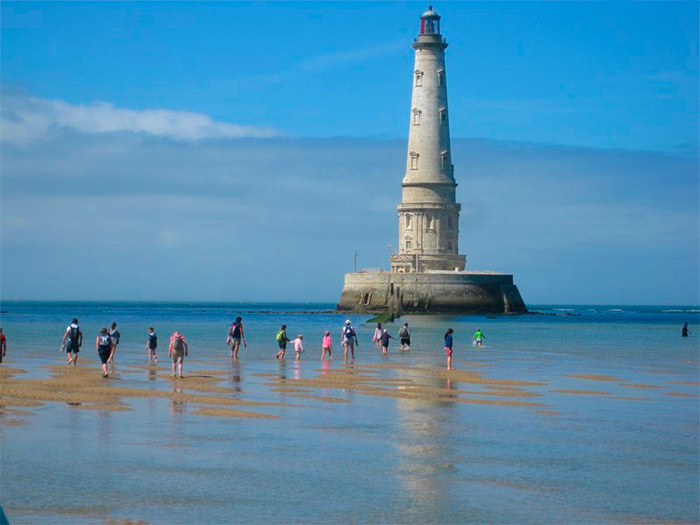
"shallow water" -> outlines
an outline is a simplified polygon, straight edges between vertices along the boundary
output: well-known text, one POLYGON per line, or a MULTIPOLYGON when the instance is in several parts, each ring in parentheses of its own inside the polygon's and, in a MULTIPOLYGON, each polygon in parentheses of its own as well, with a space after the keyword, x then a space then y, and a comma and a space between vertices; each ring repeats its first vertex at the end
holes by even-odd
MULTIPOLYGON (((56 401, 22 409, 29 414, 0 416, 0 501, 12 523, 87 523, 121 519, 184 523, 399 522, 460 523, 472 521, 505 523, 596 522, 695 522, 699 521, 699 319, 697 307, 540 307, 550 315, 487 318, 483 316, 405 316, 412 329, 412 351, 400 354, 396 340, 385 358, 370 341, 373 326, 363 324, 366 317, 351 315, 361 339, 354 364, 344 364, 337 342, 344 316, 328 313, 290 313, 331 308, 327 305, 240 305, 89 303, 2 303, 2 323, 10 345, 4 365, 28 371, 15 379, 51 377, 45 366, 63 362, 57 346, 70 317, 78 316, 86 336, 79 367, 98 370, 93 340, 100 327, 117 320, 122 336, 111 386, 171 392, 187 391, 187 381, 222 370, 220 385, 232 391, 213 395, 274 405, 225 407, 276 416, 275 420, 198 415, 203 404, 164 397, 126 397, 127 411, 85 410, 56 401), (144 345, 149 324, 159 334, 160 366, 168 366, 164 348, 170 333, 177 328, 187 336, 191 350, 182 382, 172 382, 166 370, 148 369, 144 345), (275 333, 282 321, 289 325, 289 335, 305 334, 306 353, 300 362, 275 360, 275 333), (228 324, 241 313, 250 345, 232 365, 224 341, 228 324), (455 374, 446 376, 441 337, 447 327, 455 328, 455 374), (331 328, 336 349, 333 362, 321 365, 320 337, 331 328), (477 327, 486 334, 486 348, 476 349, 469 343, 477 327), (680 325, 688 320, 692 337, 680 338, 680 325), (307 380, 306 392, 285 391, 307 380), (525 385, 500 384, 496 380, 533 382, 525 385), (366 383, 352 383, 349 371, 366 383)), ((396 338, 399 322, 387 325, 396 338)))

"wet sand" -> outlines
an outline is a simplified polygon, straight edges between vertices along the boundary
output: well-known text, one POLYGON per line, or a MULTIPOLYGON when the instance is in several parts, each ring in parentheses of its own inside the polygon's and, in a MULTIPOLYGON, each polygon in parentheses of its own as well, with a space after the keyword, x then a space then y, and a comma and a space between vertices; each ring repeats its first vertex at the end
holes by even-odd
POLYGON ((618 378, 613 376, 606 375, 592 374, 567 374, 563 377, 577 378, 582 379, 586 379, 596 381, 610 381, 617 382, 622 381, 618 378))
MULTIPOLYGON (((105 380, 92 368, 61 365, 48 365, 44 367, 51 374, 49 379, 22 379, 23 370, 8 368, 0 369, 3 379, 0 385, 0 405, 3 409, 0 415, 9 414, 7 406, 37 407, 47 402, 60 402, 77 409, 90 410, 128 411, 130 407, 127 401, 130 398, 166 398, 179 403, 195 403, 204 407, 193 413, 204 415, 219 415, 223 417, 265 417, 268 415, 213 408, 222 405, 234 405, 262 407, 282 406, 277 403, 241 400, 234 397, 223 397, 215 394, 235 394, 236 390, 216 385, 223 379, 198 372, 179 380, 165 374, 157 374, 153 377, 172 384, 172 391, 152 390, 146 382, 141 388, 119 386, 122 381, 120 374, 105 380), (199 394, 194 394, 186 391, 193 391, 199 394)), ((152 367, 151 371, 163 370, 163 367, 152 367)), ((3 418, 3 424, 10 424, 8 419, 3 418)))
MULTIPOLYGON (((21 409, 37 407, 47 403, 63 403, 77 410, 126 411, 131 409, 129 400, 140 398, 164 398, 176 403, 190 403, 198 407, 191 414, 210 417, 274 419, 279 416, 263 412, 265 408, 288 407, 289 403, 241 399, 242 390, 219 384, 227 379, 229 371, 212 368, 194 370, 182 379, 169 376, 169 367, 153 365, 133 365, 107 379, 100 377, 95 366, 88 366, 86 358, 77 367, 62 365, 47 365, 43 367, 50 375, 45 379, 23 379, 24 370, 10 367, 0 367, 0 418, 4 425, 21 425, 33 412, 21 409), (153 388, 154 382, 134 381, 132 375, 149 371, 149 379, 157 381, 160 389, 153 388), (256 411, 244 410, 234 407, 255 407, 256 411)), ((605 391, 581 389, 547 389, 549 381, 492 377, 471 368, 455 370, 411 366, 400 363, 348 364, 337 361, 312 370, 315 376, 306 378, 291 378, 282 373, 254 373, 249 375, 261 378, 270 396, 328 403, 349 403, 345 397, 332 395, 332 390, 339 393, 354 392, 360 395, 446 403, 475 404, 509 407, 535 408, 532 413, 549 416, 560 415, 559 411, 550 408, 551 402, 547 397, 553 394, 588 397, 594 396, 633 401, 644 401, 648 398, 618 395, 605 391)), ((613 375, 577 373, 563 376, 567 378, 613 383, 620 387, 653 390, 665 388, 657 385, 626 382, 613 375)), ((682 398, 698 396, 685 392, 664 392, 666 396, 682 398)), ((677 381, 677 385, 692 385, 696 383, 677 381)), ((484 366, 478 363, 470 363, 483 370, 484 366)))

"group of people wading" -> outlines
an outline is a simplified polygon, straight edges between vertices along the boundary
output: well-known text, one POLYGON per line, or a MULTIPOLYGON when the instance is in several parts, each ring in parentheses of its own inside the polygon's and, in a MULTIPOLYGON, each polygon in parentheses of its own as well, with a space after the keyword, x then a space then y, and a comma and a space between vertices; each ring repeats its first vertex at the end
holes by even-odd
MULTIPOLYGON (((115 355, 119 344, 121 335, 117 327, 117 322, 112 322, 110 330, 105 327, 100 329, 95 341, 96 350, 101 362, 101 371, 103 379, 109 377, 107 365, 114 364, 115 355)), ((83 334, 77 318, 73 318, 71 324, 67 326, 61 344, 61 350, 66 352, 69 365, 77 365, 78 355, 83 342, 83 334)), ((172 361, 172 377, 184 377, 182 372, 184 359, 188 354, 188 345, 184 336, 176 330, 169 339, 168 356, 172 361)), ((148 327, 148 338, 145 344, 145 348, 148 352, 149 365, 157 363, 157 353, 158 339, 153 327, 148 327)))
MULTIPOLYGON (((109 330, 105 327, 100 329, 95 341, 96 350, 101 362, 102 378, 109 378, 107 364, 113 364, 120 340, 120 333, 117 327, 117 322, 113 322, 109 330)), ((61 343, 61 351, 67 354, 67 365, 77 365, 78 355, 83 342, 83 334, 77 318, 73 318, 71 323, 66 328, 61 343)), ((176 330, 169 339, 168 355, 172 363, 172 377, 183 377, 183 362, 189 351, 187 339, 176 330)), ((231 347, 231 359, 238 359, 240 346, 247 347, 242 317, 238 316, 228 329, 226 344, 231 347)), ((346 320, 341 330, 340 338, 345 360, 355 360, 355 347, 359 345, 356 331, 350 320, 346 320)), ((287 326, 283 324, 275 337, 279 347, 276 358, 284 359, 288 342, 293 345, 297 361, 304 352, 303 335, 299 334, 295 339, 289 339, 286 332, 287 326)), ((390 339, 395 339, 378 322, 371 339, 384 355, 388 355, 390 339)), ((145 345, 148 355, 149 365, 157 364, 157 355, 158 339, 153 327, 148 327, 148 338, 145 345)), ((454 341, 454 330, 450 327, 444 335, 444 350, 447 360, 447 369, 452 371, 452 361, 454 341)), ((409 351, 411 346, 411 338, 408 323, 403 323, 398 332, 401 351, 409 351)), ((326 330, 322 339, 322 360, 331 359, 333 351, 331 332, 326 330)), ((6 338, 0 326, 0 364, 7 348, 6 338)), ((482 347, 485 336, 478 328, 472 339, 476 347, 482 347)), ((684 323, 681 336, 685 337, 689 336, 688 323, 684 323)))

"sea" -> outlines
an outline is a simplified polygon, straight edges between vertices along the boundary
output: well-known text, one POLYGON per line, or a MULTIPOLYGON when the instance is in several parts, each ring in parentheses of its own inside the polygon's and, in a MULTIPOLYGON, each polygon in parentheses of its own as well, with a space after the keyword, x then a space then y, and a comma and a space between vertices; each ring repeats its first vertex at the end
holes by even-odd
POLYGON ((78 317, 86 339, 78 366, 100 372, 93 342, 100 328, 117 321, 121 336, 115 367, 106 384, 173 392, 166 356, 167 337, 177 329, 188 339, 189 353, 178 388, 187 389, 188 379, 206 371, 221 371, 218 396, 263 403, 254 410, 274 418, 201 416, 196 403, 175 402, 167 397, 125 397, 128 410, 80 410, 68 403, 47 401, 20 416, 0 415, 0 504, 11 523, 510 523, 698 523, 700 519, 700 337, 699 306, 530 305, 530 315, 406 315, 384 326, 394 338, 385 357, 371 340, 375 325, 368 316, 336 313, 332 304, 61 302, 2 302, 0 316, 9 349, 2 365, 25 371, 14 379, 45 380, 66 358, 59 351, 61 338, 72 317, 78 317), (397 385, 383 395, 350 387, 311 388, 312 395, 294 396, 278 387, 330 373, 369 374, 376 385, 397 385), (276 359, 276 332, 286 323, 289 337, 304 336, 305 352, 297 362, 290 350, 284 360, 276 359), (237 315, 242 316, 248 344, 234 363, 225 342, 227 329, 237 315), (357 329, 359 342, 354 361, 345 363, 338 344, 341 328, 348 317, 357 329), (449 328, 454 329, 454 366, 457 372, 474 372, 461 383, 447 374, 442 334, 449 328), (145 344, 149 325, 159 337, 160 371, 156 374, 148 365, 145 344), (321 363, 321 337, 330 329, 336 349, 331 362, 321 363), (400 351, 397 332, 405 321, 411 330, 411 350, 400 351), (525 392, 537 406, 506 403, 507 396, 525 392), (428 394, 395 398, 393 392, 418 385, 428 394), (483 349, 472 345, 472 335, 478 328, 486 335, 483 349), (526 386, 498 386, 498 381, 524 382, 526 386), (689 322, 690 337, 681 337, 681 326, 689 322))

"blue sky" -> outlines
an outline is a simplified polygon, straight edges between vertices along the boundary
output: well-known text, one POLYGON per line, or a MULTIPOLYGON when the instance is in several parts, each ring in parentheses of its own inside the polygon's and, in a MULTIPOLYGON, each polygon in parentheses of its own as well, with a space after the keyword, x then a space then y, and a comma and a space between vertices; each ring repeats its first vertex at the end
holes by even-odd
MULTIPOLYGON (((58 3, 2 2, 2 20, 2 189, 2 298, 264 300, 336 300, 356 248, 363 267, 388 266, 387 243, 397 243, 396 211, 405 157, 413 50, 409 47, 425 3, 346 2, 318 3, 58 3), (80 241, 68 251, 64 241, 76 235, 80 241)), ((695 303, 699 302, 698 65, 698 3, 600 3, 436 2, 450 46, 447 50, 448 87, 458 198, 463 204, 461 244, 472 268, 513 272, 527 302, 622 303, 695 303)))

